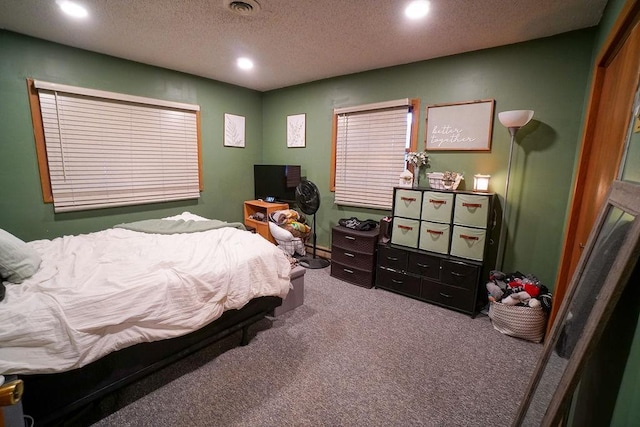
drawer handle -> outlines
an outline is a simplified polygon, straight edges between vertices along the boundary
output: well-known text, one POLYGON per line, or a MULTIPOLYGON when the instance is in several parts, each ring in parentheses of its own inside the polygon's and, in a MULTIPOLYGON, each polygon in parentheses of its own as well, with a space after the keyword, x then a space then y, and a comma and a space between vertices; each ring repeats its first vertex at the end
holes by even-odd
POLYGON ((476 208, 481 208, 482 206, 482 204, 480 203, 469 203, 463 202, 462 205, 463 207, 476 208))
POLYGON ((348 257, 355 257, 355 255, 351 253, 346 253, 345 251, 344 255, 348 257))
POLYGON ((440 295, 446 298, 452 298, 452 295, 447 294, 440 292, 440 295))
POLYGON ((343 271, 350 274, 354 274, 354 271, 352 270, 347 269, 343 269, 343 271))
POLYGON ((440 200, 430 199, 429 202, 435 204, 446 204, 446 201, 444 200, 440 200))
POLYGON ((401 200, 406 201, 412 202, 416 201, 416 198, 408 197, 401 197, 401 200))
POLYGON ((422 264, 417 262, 416 265, 421 268, 430 268, 430 266, 426 264, 422 264))
POLYGON ((443 231, 442 231, 427 229, 426 231, 429 233, 433 234, 442 235, 443 233, 443 231))
POLYGON ((403 225, 398 225, 398 228, 408 230, 413 230, 413 227, 411 227, 403 225))
POLYGON ((479 237, 467 235, 461 234, 460 237, 464 239, 471 240, 479 240, 479 237))
POLYGON ((345 236, 344 235, 345 239, 350 240, 356 240, 356 238, 352 236, 345 236))
POLYGON ((396 284, 403 284, 403 281, 398 280, 394 279, 392 279, 392 282, 396 284))
POLYGON ((387 260, 392 261, 398 261, 398 258, 397 257, 393 257, 387 256, 387 258, 386 256, 387 260))
POLYGON ((458 273, 454 271, 453 271, 450 273, 454 276, 460 277, 464 277, 464 274, 458 273))

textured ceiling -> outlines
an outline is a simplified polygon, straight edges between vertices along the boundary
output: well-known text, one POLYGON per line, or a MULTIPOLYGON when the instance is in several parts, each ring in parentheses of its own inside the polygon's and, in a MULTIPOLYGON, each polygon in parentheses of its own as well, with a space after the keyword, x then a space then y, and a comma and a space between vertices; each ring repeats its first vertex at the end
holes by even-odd
POLYGON ((0 28, 80 48, 188 73, 262 91, 348 74, 524 41, 598 25, 607 0, 431 0, 431 13, 422 22, 407 21, 402 10, 409 1, 375 0, 258 0, 262 9, 254 16, 242 16, 228 11, 223 0, 76 0, 89 10, 89 17, 83 20, 71 19, 61 14, 54 0, 0 0, 0 28), (237 69, 234 62, 239 55, 254 59, 255 69, 246 72, 237 69))

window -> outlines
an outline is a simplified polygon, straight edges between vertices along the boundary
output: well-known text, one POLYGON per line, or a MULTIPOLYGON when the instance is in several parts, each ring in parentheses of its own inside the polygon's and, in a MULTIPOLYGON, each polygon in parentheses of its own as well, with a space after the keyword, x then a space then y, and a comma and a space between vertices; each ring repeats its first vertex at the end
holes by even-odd
POLYGON ((45 202, 53 200, 55 212, 62 212, 197 198, 200 194, 199 147, 199 106, 139 97, 38 81, 29 81, 31 106, 45 202))
POLYGON ((339 109, 334 109, 332 181, 336 204, 350 206, 384 209, 392 209, 393 187, 398 185, 400 174, 406 167, 406 151, 415 151, 417 142, 419 99, 403 99, 399 100, 339 109))

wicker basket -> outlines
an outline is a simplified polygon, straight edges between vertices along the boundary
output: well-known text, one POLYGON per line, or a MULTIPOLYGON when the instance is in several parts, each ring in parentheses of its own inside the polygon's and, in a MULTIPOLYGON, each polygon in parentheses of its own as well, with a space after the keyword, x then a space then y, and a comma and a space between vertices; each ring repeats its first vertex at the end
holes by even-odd
POLYGON ((462 179, 462 175, 458 174, 456 179, 453 183, 451 188, 447 188, 444 183, 443 178, 444 173, 440 172, 433 172, 427 174, 429 180, 429 184, 430 188, 434 189, 449 190, 456 190, 458 187, 462 179))
POLYGON ((504 334, 538 343, 541 342, 544 336, 547 322, 547 313, 540 307, 516 306, 507 305, 500 303, 491 302, 489 309, 489 317, 491 318, 494 329, 504 334))

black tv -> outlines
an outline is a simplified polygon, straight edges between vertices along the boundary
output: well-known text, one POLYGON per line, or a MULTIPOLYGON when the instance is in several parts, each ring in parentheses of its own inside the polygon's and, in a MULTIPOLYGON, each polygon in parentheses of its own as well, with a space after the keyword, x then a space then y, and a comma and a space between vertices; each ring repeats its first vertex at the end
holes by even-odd
POLYGON ((295 202, 295 189, 301 180, 301 165, 254 165, 254 180, 255 200, 261 199, 267 201, 273 201, 289 203, 295 202))

